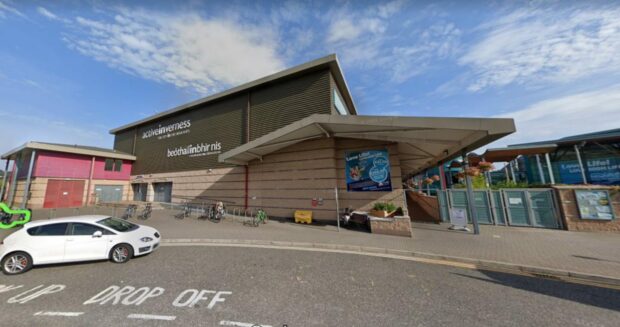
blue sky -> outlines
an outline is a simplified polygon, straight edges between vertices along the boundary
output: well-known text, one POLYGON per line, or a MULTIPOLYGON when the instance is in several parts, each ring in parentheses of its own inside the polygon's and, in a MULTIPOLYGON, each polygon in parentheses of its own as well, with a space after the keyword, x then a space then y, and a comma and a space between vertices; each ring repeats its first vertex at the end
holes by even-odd
POLYGON ((526 2, 470 1, 466 5, 459 1, 426 2, 422 1, 294 1, 261 3, 245 1, 141 1, 122 2, 106 1, 34 1, 0 0, 0 118, 4 122, 0 132, 0 153, 29 140, 84 144, 111 147, 113 139, 107 130, 222 90, 331 53, 338 55, 360 115, 514 117, 519 132, 491 145, 495 146, 555 138, 575 134, 620 127, 620 2, 530 1, 526 2))

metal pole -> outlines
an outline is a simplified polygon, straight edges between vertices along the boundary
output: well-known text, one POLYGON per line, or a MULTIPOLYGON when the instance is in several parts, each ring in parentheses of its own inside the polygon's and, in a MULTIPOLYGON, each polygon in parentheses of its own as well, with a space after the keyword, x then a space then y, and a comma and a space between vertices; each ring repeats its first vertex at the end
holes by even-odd
POLYGON ((550 182, 553 186, 555 184, 555 180, 552 167, 550 158, 549 153, 545 153, 545 157, 549 175, 550 181, 550 182))
POLYGON ((442 163, 441 165, 440 163, 439 168, 440 184, 440 188, 441 190, 445 190, 447 186, 446 184, 445 175, 445 171, 442 163))
POLYGON ((0 191, 0 202, 2 201, 5 194, 6 184, 7 179, 8 175, 9 160, 8 158, 4 161, 6 161, 2 184, 0 191))
POLYGON ((26 208, 28 197, 30 191, 32 172, 35 160, 36 154, 36 150, 32 150, 31 156, 27 176, 26 182, 24 188, 24 193, 22 201, 21 206, 22 209, 26 208))
POLYGON ((516 176, 515 178, 515 173, 513 165, 513 161, 510 161, 509 164, 510 166, 510 170, 513 182, 516 183, 517 183, 516 176))
POLYGON ((575 153, 578 160, 578 162, 580 170, 582 176, 583 184, 587 184, 588 183, 587 180, 584 167, 580 153, 579 148, 579 147, 576 143, 574 146, 575 153))
POLYGON ((508 165, 506 165, 504 169, 506 180, 507 183, 508 181, 509 183, 510 179, 508 171, 508 165))
POLYGON ((16 157, 17 158, 13 160, 13 166, 12 179, 7 200, 9 207, 12 207, 13 205, 15 193, 16 191, 17 177, 19 170, 18 160, 21 160, 16 157))
MULTIPOLYGON (((473 225, 474 229, 474 234, 476 235, 480 234, 475 205, 475 201, 472 184, 471 180, 471 176, 465 173, 465 178, 467 190, 468 208, 473 225)), ((469 165, 469 161, 467 156, 466 151, 463 151, 463 163, 464 171, 466 172, 469 165)))
POLYGON ((536 154, 536 158, 539 174, 539 175, 541 179, 541 183, 543 184, 547 183, 546 182, 542 166, 539 154, 536 154))
POLYGON ((339 232, 340 230, 340 220, 339 203, 338 192, 338 188, 336 185, 335 190, 335 199, 336 203, 337 217, 337 228, 339 232))

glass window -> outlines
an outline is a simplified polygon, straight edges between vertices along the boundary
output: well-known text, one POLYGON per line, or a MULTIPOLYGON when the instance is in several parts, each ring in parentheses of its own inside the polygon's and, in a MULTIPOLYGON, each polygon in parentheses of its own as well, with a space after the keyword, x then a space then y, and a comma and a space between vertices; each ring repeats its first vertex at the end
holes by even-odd
POLYGON ((105 161, 105 165, 104 170, 107 171, 113 171, 114 167, 114 159, 106 159, 105 161))
POLYGON ((115 160, 114 167, 114 171, 120 172, 122 170, 122 166, 123 162, 122 160, 115 160))
POLYGON ((56 224, 52 224, 35 227, 31 228, 27 230, 28 234, 34 236, 62 236, 66 234, 66 230, 69 223, 58 223, 56 224))
POLYGON ((70 235, 85 235, 92 236, 96 231, 100 231, 104 232, 105 231, 101 228, 97 227, 93 225, 81 223, 72 223, 71 231, 70 235))
POLYGON ((347 115, 349 114, 348 110, 346 106, 342 101, 337 90, 335 89, 333 89, 334 99, 334 105, 338 112, 342 115, 347 115))
POLYGON ((115 230, 121 232, 133 231, 134 230, 138 228, 139 228, 139 226, 126 221, 110 217, 97 221, 97 223, 115 230))

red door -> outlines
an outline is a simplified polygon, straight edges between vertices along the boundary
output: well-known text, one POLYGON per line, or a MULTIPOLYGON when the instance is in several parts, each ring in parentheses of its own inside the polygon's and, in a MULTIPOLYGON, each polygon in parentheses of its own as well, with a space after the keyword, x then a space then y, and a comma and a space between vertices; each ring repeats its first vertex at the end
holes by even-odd
POLYGON ((77 207, 82 206, 82 202, 84 191, 84 180, 48 180, 43 208, 58 208, 77 207))

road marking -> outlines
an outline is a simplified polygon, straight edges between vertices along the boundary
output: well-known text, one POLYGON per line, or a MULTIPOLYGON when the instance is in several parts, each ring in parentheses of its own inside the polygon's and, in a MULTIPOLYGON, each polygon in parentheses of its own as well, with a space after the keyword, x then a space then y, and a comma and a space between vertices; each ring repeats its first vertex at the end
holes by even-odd
POLYGON ((46 311, 39 311, 34 314, 34 316, 56 316, 75 317, 79 316, 85 313, 83 312, 64 312, 46 311))
POLYGON ((222 320, 219 324, 222 326, 227 326, 246 327, 273 327, 269 325, 264 325, 252 323, 237 322, 235 321, 222 320))
POLYGON ((164 320, 171 321, 176 319, 176 316, 157 315, 145 314, 132 314, 128 315, 128 318, 133 319, 138 319, 157 320, 164 320))

